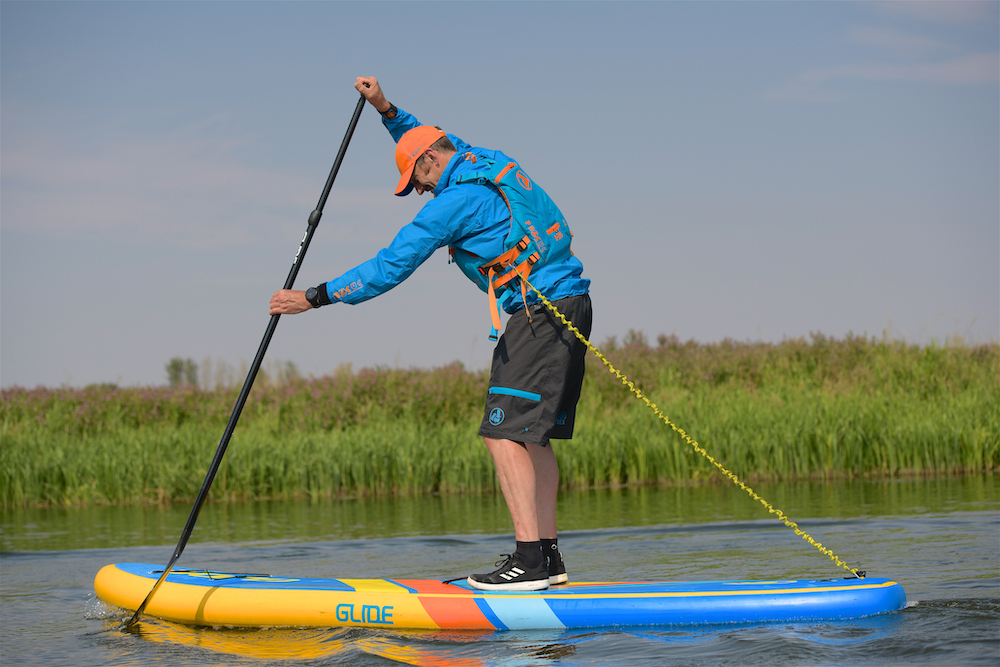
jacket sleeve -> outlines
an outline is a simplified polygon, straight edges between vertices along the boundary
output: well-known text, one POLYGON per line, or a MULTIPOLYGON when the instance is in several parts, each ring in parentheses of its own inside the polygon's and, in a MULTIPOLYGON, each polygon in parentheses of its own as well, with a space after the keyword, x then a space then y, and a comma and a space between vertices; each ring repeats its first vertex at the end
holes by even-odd
POLYGON ((386 292, 400 283, 408 277, 439 248, 452 243, 463 235, 471 220, 472 215, 462 191, 450 191, 428 202, 412 222, 401 229, 388 247, 379 251, 376 256, 326 284, 326 289, 331 301, 357 304, 386 292))
POLYGON ((383 116, 382 119, 383 124, 390 133, 394 141, 398 143, 401 137, 409 130, 419 126, 421 124, 415 116, 401 109, 397 109, 397 113, 394 118, 390 119, 383 116))
MULTIPOLYGON (((383 116, 382 122, 390 133, 394 141, 398 143, 400 139, 407 131, 421 125, 415 116, 401 109, 397 109, 397 113, 394 119, 388 119, 383 116)), ((445 133, 455 146, 458 153, 463 153, 471 149, 471 146, 461 139, 454 135, 445 133)))

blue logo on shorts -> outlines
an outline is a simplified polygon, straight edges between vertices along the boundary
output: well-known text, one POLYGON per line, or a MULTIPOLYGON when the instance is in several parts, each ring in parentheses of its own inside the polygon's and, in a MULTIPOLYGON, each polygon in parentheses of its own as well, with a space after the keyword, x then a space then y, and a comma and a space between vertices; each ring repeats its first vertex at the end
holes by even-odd
POLYGON ((567 417, 567 413, 564 411, 559 414, 557 418, 556 423, 558 425, 565 425, 567 417))
POLYGON ((493 426, 497 426, 501 424, 505 417, 504 411, 500 407, 496 407, 491 410, 489 417, 489 421, 493 426))

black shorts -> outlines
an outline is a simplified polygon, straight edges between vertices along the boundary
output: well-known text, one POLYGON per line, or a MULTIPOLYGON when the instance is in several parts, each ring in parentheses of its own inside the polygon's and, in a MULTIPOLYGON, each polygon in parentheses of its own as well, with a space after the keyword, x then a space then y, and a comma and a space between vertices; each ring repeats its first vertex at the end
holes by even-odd
MULTIPOLYGON (((484 418, 479 432, 481 436, 546 446, 550 438, 567 439, 572 438, 576 409, 584 376, 587 347, 543 304, 530 305, 531 322, 523 309, 512 315, 494 351, 484 418)), ((590 336, 592 321, 592 309, 589 295, 578 295, 553 302, 556 308, 586 337, 590 336)))

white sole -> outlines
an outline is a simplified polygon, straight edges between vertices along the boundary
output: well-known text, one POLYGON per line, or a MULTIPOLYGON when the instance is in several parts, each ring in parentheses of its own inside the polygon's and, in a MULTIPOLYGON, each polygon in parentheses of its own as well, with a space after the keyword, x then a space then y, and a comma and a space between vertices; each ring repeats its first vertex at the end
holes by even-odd
POLYGON ((549 585, 557 585, 564 584, 568 582, 568 573, 563 573, 558 575, 552 576, 549 577, 549 585))
POLYGON ((549 588, 549 579, 544 579, 512 583, 496 584, 485 583, 477 581, 469 577, 467 580, 470 586, 479 590, 496 591, 530 591, 543 590, 549 588))

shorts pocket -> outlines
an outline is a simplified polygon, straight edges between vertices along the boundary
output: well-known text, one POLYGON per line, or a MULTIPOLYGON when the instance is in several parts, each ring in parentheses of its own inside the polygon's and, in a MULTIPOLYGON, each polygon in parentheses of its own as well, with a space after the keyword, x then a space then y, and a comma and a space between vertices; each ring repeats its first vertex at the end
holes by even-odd
POLYGON ((512 388, 502 387, 490 387, 488 391, 489 394, 512 396, 522 398, 536 402, 540 402, 542 398, 540 394, 512 388))

